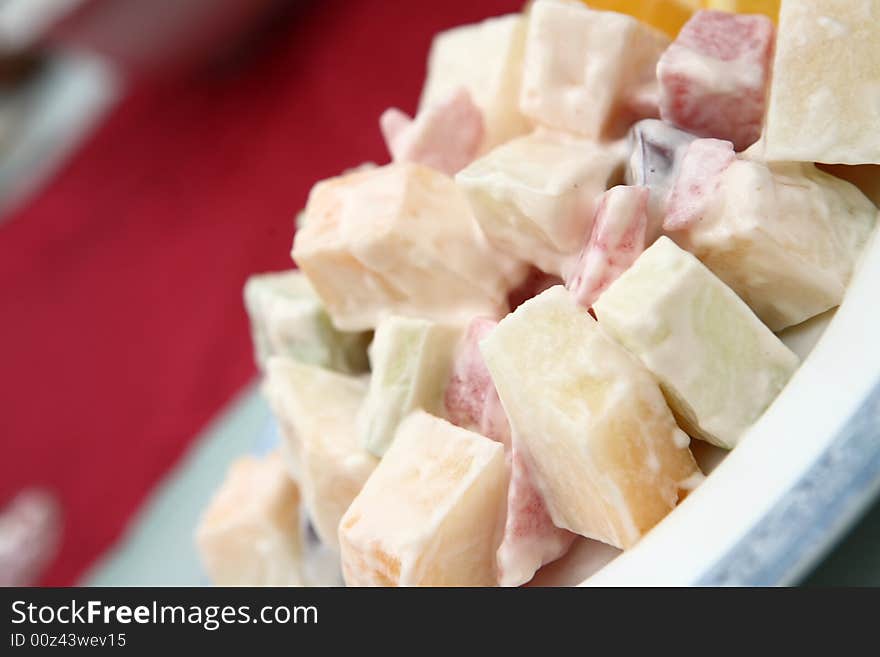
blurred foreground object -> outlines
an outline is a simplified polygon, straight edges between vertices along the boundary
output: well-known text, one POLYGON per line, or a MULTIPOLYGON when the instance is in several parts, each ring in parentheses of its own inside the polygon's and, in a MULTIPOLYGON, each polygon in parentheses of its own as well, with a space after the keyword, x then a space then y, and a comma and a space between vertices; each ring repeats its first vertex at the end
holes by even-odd
POLYGON ((20 492, 0 514, 0 586, 26 586, 35 584, 44 569, 56 554, 62 530, 61 510, 54 497, 44 490, 32 488, 20 492))

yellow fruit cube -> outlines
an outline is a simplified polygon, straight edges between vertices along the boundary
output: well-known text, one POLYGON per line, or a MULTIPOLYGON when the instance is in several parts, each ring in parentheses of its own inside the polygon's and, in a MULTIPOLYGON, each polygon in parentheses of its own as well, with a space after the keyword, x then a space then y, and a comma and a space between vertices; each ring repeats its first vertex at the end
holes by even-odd
POLYGON ((776 21, 779 14, 780 0, 703 0, 702 4, 704 9, 711 9, 750 14, 763 14, 776 21))

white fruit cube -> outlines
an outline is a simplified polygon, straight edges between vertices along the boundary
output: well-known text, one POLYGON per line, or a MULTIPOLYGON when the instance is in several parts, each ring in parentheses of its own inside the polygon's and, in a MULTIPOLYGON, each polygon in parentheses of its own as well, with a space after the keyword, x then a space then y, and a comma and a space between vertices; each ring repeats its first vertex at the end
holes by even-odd
POLYGON ((670 42, 665 34, 627 15, 614 12, 592 11, 579 2, 563 0, 537 0, 531 7, 527 36, 520 104, 521 112, 541 125, 582 135, 594 139, 622 136, 631 124, 639 119, 658 116, 655 68, 659 58, 670 42))
POLYGON ((532 124, 520 113, 517 101, 520 89, 526 25, 526 18, 519 14, 510 14, 474 24, 462 26, 439 33, 433 40, 428 61, 428 70, 419 105, 420 113, 433 106, 444 102, 461 87, 465 87, 482 112, 485 125, 485 133, 481 149, 486 150, 528 131, 532 124))
POLYGON ((380 458, 390 446, 400 422, 413 410, 421 409, 437 415, 442 415, 444 391, 452 366, 456 344, 461 334, 460 327, 435 323, 425 320, 392 316, 383 321, 377 329, 370 350, 372 370, 368 392, 358 418, 358 432, 362 446, 380 458))
POLYGON ((600 325, 629 350, 655 375, 680 423, 690 434, 727 449, 735 447, 747 429, 759 418, 785 385, 799 364, 798 358, 762 323, 742 300, 692 255, 681 249, 666 237, 661 237, 603 294, 594 307, 600 325))
POLYGON ((318 536, 325 545, 338 550, 337 530, 340 519, 375 467, 377 460, 360 445, 355 428, 357 414, 367 392, 367 377, 354 377, 276 357, 269 360, 264 391, 280 426, 285 457, 300 486, 305 507, 318 536))
MULTIPOLYGON (((856 262, 876 223, 878 209, 853 185, 821 171, 811 164, 783 163, 769 165, 759 162, 739 159, 731 162, 709 186, 687 221, 666 224, 670 236, 681 246, 695 255, 716 275, 736 292, 771 330, 778 331, 806 320, 840 304, 856 262)), ((684 166, 677 186, 688 186, 684 166)), ((704 175, 695 173, 694 185, 701 186, 704 175)))
POLYGON ((423 412, 415 412, 402 424, 392 445, 343 518, 339 530, 343 574, 349 586, 488 586, 496 583, 495 553, 499 541, 508 481, 503 445, 423 412))
POLYGON ((477 219, 488 238, 498 249, 522 262, 533 264, 544 272, 561 275, 568 261, 574 260, 592 226, 596 198, 620 178, 625 146, 623 142, 603 145, 555 132, 541 130, 511 141, 477 160, 457 174, 456 181, 466 194, 477 219))
POLYGON ((637 359, 608 336, 568 291, 559 285, 526 302, 504 320, 480 346, 518 442, 534 476, 555 525, 614 546, 628 548, 675 507, 683 490, 696 485, 702 477, 689 449, 689 437, 678 428, 654 378, 637 359))
POLYGON ((322 303, 304 275, 299 270, 252 275, 244 286, 244 298, 251 325, 251 331, 257 363, 263 370, 270 356, 284 356, 303 362, 344 372, 364 372, 368 366, 366 349, 369 341, 369 334, 361 332, 346 332, 335 329, 322 303))
POLYGON ((202 562, 213 583, 219 586, 302 586, 301 561, 302 548, 300 535, 299 510, 300 497, 296 485, 286 471, 278 454, 262 459, 243 457, 230 466, 225 479, 202 516, 196 531, 196 541, 202 562))
POLYGON ((880 0, 784 0, 780 10, 778 35, 765 132, 765 158, 774 161, 800 161, 849 164, 880 164, 880 63, 880 0))
POLYGON ((475 315, 496 316, 506 310, 506 293, 524 273, 489 246, 466 201, 450 177, 421 165, 401 162, 320 182, 312 189, 306 209, 306 224, 295 236, 293 256, 324 303, 336 327, 342 330, 372 330, 384 316, 395 314, 439 320, 466 322, 475 315))

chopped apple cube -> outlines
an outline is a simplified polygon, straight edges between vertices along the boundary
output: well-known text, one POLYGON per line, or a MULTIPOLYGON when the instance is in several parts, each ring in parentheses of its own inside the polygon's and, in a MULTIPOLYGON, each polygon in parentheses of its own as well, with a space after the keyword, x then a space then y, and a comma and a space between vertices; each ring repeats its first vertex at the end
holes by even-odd
POLYGON ((377 460, 360 445, 355 428, 357 413, 367 393, 367 377, 353 377, 278 357, 270 359, 264 390, 280 426, 286 455, 300 486, 306 509, 318 536, 325 545, 338 550, 337 530, 340 519, 375 467, 377 460))
POLYGON ((196 541, 203 565, 214 584, 220 586, 302 586, 301 561, 302 549, 299 526, 299 492, 276 453, 264 459, 245 457, 236 461, 230 466, 225 479, 202 516, 196 531, 196 541))
POLYGON ((520 113, 517 102, 520 90, 526 26, 526 18, 519 14, 511 14, 444 31, 435 36, 429 53, 427 78, 424 85, 419 106, 419 114, 431 107, 444 102, 461 87, 465 87, 482 112, 485 128, 481 150, 486 151, 512 138, 528 132, 531 127, 530 121, 520 113))
POLYGON ((743 150, 759 139, 761 133, 774 39, 774 25, 767 17, 760 15, 742 15, 719 11, 699 11, 688 21, 675 41, 662 56, 657 66, 657 75, 660 82, 660 112, 663 119, 678 127, 703 137, 713 137, 733 142, 737 150, 743 150))
POLYGON ((635 357, 609 337, 564 287, 555 287, 528 301, 510 315, 481 343, 481 349, 516 437, 555 525, 614 546, 629 548, 677 504, 681 492, 702 480, 689 448, 689 437, 677 427, 656 380, 635 357))
POLYGON ((880 0, 784 0, 780 9, 779 29, 764 140, 764 157, 772 161, 799 161, 850 164, 880 164, 880 70, 880 32, 877 27, 880 16, 880 0))
POLYGON ((618 12, 628 14, 664 32, 674 38, 693 12, 701 8, 701 0, 581 0, 592 9, 618 12))
POLYGON ((785 385, 800 361, 754 314, 745 303, 698 260, 665 237, 661 237, 603 294, 594 307, 600 325, 636 356, 657 378, 679 422, 690 434, 727 449, 735 447, 747 429, 759 418, 785 385))
POLYGON ((522 265, 514 264, 489 246, 466 201, 450 177, 418 164, 398 163, 321 182, 312 189, 307 206, 307 223, 295 236, 293 256, 322 300, 336 327, 341 330, 364 330, 374 328, 385 315, 393 314, 464 323, 476 315, 497 316, 506 310, 506 294, 526 273, 522 265))
POLYGON ((377 329, 370 351, 372 370, 368 392, 358 418, 358 431, 362 445, 374 455, 381 457, 391 444, 398 426, 411 411, 419 409, 441 416, 444 402, 444 389, 450 373, 456 345, 461 334, 460 327, 440 324, 424 320, 392 316, 383 321, 377 329))
MULTIPOLYGON (((698 220, 680 224, 666 224, 670 236, 681 246, 695 255, 716 275, 736 292, 774 332, 797 324, 840 304, 856 262, 876 223, 878 210, 857 188, 806 163, 770 164, 739 159, 732 162, 721 174, 712 194, 702 198, 698 220)), ((677 186, 688 185, 684 166, 677 186)))
POLYGON ((499 543, 508 478, 503 445, 420 411, 412 414, 402 423, 391 446, 342 519, 339 530, 343 574, 349 586, 488 586, 496 583, 495 552, 499 543))
POLYGON ((245 283, 244 298, 250 320, 256 360, 261 369, 265 369, 266 363, 271 356, 284 356, 303 362, 343 372, 356 373, 366 371, 368 366, 367 353, 369 333, 340 331, 335 329, 321 301, 304 275, 299 270, 253 275, 245 283))
POLYGON ((606 192, 599 203, 591 235, 572 271, 566 287, 573 292, 578 302, 585 308, 590 308, 608 286, 632 264, 645 248, 648 217, 647 211, 649 191, 647 187, 617 186, 606 192))
POLYGON ((479 223, 489 240, 497 249, 521 262, 530 263, 546 273, 561 275, 569 262, 574 260, 592 226, 596 198, 620 178, 625 146, 623 142, 603 145, 555 132, 541 130, 513 140, 482 157, 457 174, 456 181, 467 197, 479 223))
POLYGON ((662 33, 625 14, 590 10, 580 3, 561 0, 537 0, 531 7, 526 46, 520 104, 523 113, 542 125, 595 139, 622 137, 631 124, 639 119, 658 116, 655 67, 660 56, 669 44, 669 39, 662 33))
POLYGON ((472 161, 480 150, 484 134, 483 119, 479 108, 474 104, 467 89, 461 88, 446 101, 429 107, 418 114, 414 120, 395 107, 385 111, 380 118, 380 125, 389 151, 394 162, 407 161, 423 164, 449 175, 453 175, 472 161))

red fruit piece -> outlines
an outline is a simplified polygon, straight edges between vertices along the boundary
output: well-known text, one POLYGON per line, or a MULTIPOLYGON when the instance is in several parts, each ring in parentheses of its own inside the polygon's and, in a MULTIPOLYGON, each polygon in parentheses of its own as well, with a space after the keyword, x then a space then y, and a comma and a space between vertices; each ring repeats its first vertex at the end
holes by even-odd
POLYGON ((660 86, 660 112, 662 119, 699 136, 720 138, 733 142, 737 151, 744 150, 760 137, 764 114, 775 31, 772 21, 765 16, 736 14, 718 11, 699 11, 684 26, 676 40, 661 57, 657 69, 660 86))
POLYGON ((667 200, 667 214, 663 224, 664 231, 682 230, 702 220, 707 206, 719 189, 722 174, 736 158, 731 142, 714 139, 699 139, 690 144, 682 160, 679 175, 667 200))

